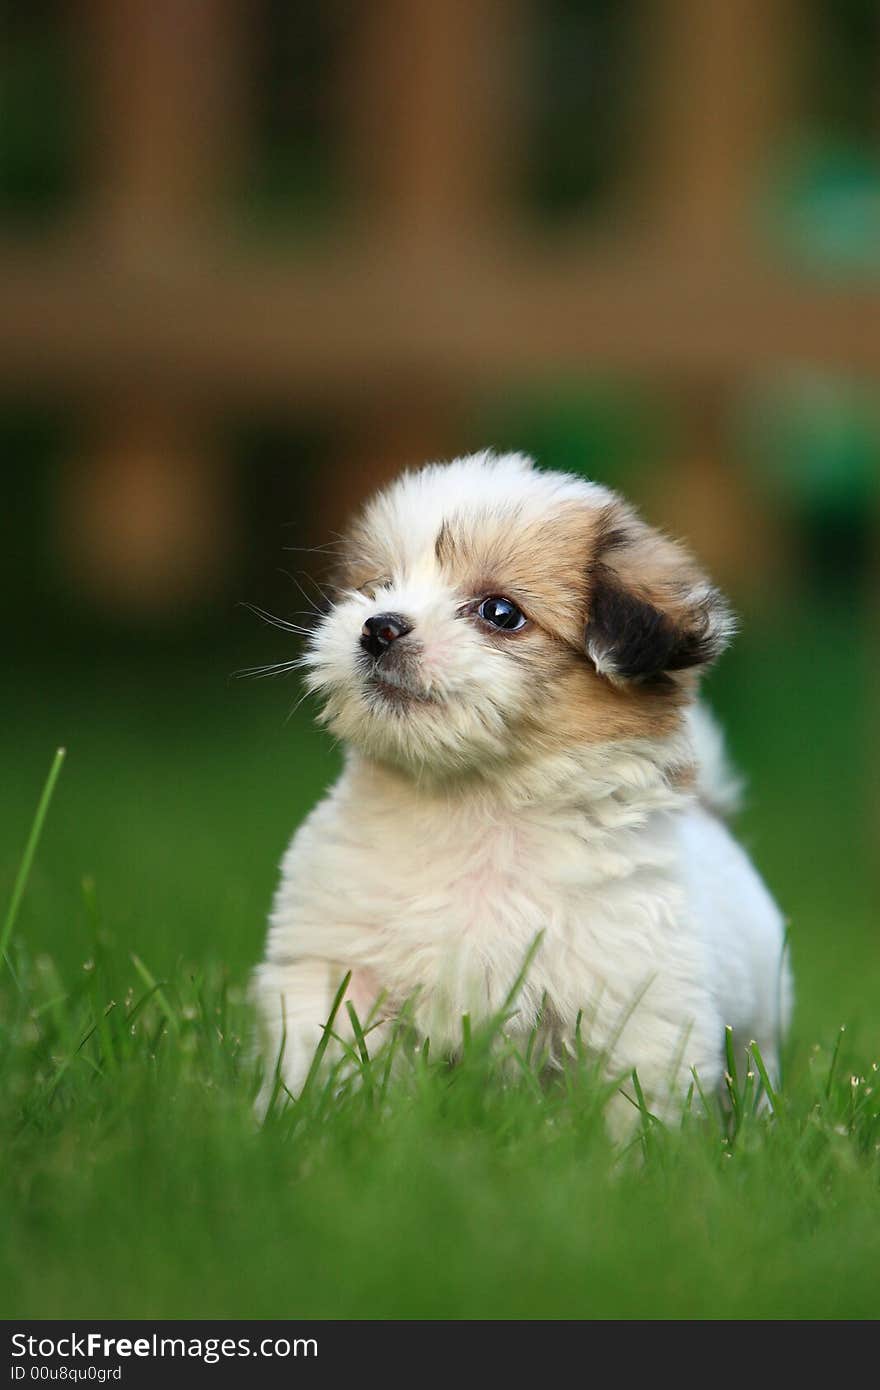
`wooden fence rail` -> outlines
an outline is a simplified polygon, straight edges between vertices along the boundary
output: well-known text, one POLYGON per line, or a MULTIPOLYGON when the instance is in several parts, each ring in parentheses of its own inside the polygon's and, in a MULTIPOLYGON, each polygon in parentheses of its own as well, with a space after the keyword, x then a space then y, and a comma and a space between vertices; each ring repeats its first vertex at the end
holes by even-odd
POLYGON ((318 408, 341 419, 339 453, 352 451, 360 411, 374 442, 344 477, 347 503, 401 463, 444 450, 455 434, 449 420, 473 391, 561 373, 620 372, 667 384, 691 402, 698 450, 723 446, 723 403, 742 382, 783 362, 872 377, 880 376, 880 283, 817 283, 756 249, 748 221, 763 160, 798 107, 797 61, 805 7, 796 0, 642 0, 641 43, 626 78, 639 86, 640 135, 628 188, 609 224, 541 236, 520 227, 513 201, 519 139, 521 59, 541 12, 526 0, 376 0, 355 9, 338 66, 345 169, 357 194, 353 216, 320 246, 298 240, 283 257, 232 245, 212 219, 218 184, 247 157, 255 43, 254 8, 239 0, 77 0, 72 13, 88 42, 93 141, 83 171, 86 193, 73 224, 41 243, 0 242, 0 391, 76 395, 93 417, 95 447, 71 463, 65 502, 72 555, 88 556, 88 577, 106 593, 164 601, 208 582, 212 564, 194 540, 207 514, 231 546, 235 520, 223 514, 221 468, 211 466, 208 421, 234 407, 318 408), (185 536, 193 537, 191 565, 176 562, 185 536))

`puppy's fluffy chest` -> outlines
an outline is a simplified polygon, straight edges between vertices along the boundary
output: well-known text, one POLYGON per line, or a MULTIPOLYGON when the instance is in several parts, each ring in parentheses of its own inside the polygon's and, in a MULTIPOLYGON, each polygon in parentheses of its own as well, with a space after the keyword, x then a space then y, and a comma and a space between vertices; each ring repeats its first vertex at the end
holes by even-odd
MULTIPOLYGON (((509 805, 476 791, 469 796, 429 793, 360 764, 350 768, 293 842, 273 918, 289 949, 291 921, 303 956, 328 956, 367 970, 395 1005, 418 991, 424 1028, 437 1038, 459 1028, 461 1013, 483 1014, 501 1007, 539 932, 543 938, 520 999, 524 1017, 531 1020, 545 1001, 561 1016, 573 1017, 593 995, 626 1002, 643 982, 632 978, 634 946, 641 976, 648 977, 668 921, 682 910, 674 872, 677 816, 669 790, 642 791, 638 802, 616 793, 589 801, 573 796, 538 805, 509 805)), ((689 949, 683 932, 678 949, 689 949)))

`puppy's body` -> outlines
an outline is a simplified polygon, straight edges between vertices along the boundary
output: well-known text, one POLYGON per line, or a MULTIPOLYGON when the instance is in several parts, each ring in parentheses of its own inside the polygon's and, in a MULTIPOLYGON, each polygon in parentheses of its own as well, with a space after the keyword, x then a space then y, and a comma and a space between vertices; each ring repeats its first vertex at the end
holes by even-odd
POLYGON ((374 503, 353 537, 345 595, 317 630, 308 659, 311 685, 324 696, 327 722, 349 744, 342 778, 297 832, 283 864, 266 957, 256 981, 270 1060, 282 1050, 285 1083, 295 1095, 304 1080, 341 977, 351 969, 350 995, 362 1020, 375 1008, 385 1020, 410 1000, 416 1026, 439 1048, 456 1048, 464 1012, 479 1017, 500 1008, 536 935, 543 937, 517 1001, 512 1028, 527 1036, 540 1018, 560 1054, 578 1027, 614 1077, 636 1068, 651 1105, 672 1114, 696 1067, 704 1090, 720 1081, 726 1023, 743 1044, 756 1037, 773 1068, 788 1007, 780 915, 751 865, 713 809, 729 796, 715 730, 696 705, 696 673, 723 645, 731 628, 727 610, 682 551, 648 528, 613 494, 577 479, 538 472, 520 457, 480 457, 408 475, 374 503))

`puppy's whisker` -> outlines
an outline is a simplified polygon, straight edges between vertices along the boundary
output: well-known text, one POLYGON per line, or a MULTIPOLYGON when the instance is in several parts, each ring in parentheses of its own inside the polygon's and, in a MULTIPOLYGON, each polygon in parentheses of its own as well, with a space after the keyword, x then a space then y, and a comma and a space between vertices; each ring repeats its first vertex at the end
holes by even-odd
POLYGON ((281 547, 284 551, 292 553, 317 554, 319 555, 328 554, 334 555, 338 554, 341 546, 341 542, 331 542, 324 545, 308 546, 301 546, 291 545, 281 547))
POLYGON ((332 606, 332 600, 325 591, 321 585, 313 575, 304 574, 304 578, 307 578, 318 591, 321 597, 322 601, 326 604, 328 608, 332 606))
POLYGON ((289 723, 295 716, 303 704, 313 692, 308 689, 306 689, 292 707, 285 719, 285 723, 289 723))
POLYGON ((240 606, 247 609, 260 619, 267 624, 300 636, 308 637, 312 636, 312 630, 279 617, 256 605, 244 601, 240 606))
POLYGON ((278 571, 295 585, 313 613, 318 616, 322 616, 324 611, 332 606, 331 600, 322 594, 327 609, 321 609, 296 576, 289 571, 282 569, 278 571))
POLYGON ((245 668, 234 673, 236 679, 263 679, 295 670, 301 668, 302 662, 299 658, 289 661, 245 668))
POLYGON ((297 610, 291 615, 294 619, 298 617, 305 618, 311 618, 316 617, 321 618, 325 616, 325 614, 319 611, 312 609, 307 610, 297 610))

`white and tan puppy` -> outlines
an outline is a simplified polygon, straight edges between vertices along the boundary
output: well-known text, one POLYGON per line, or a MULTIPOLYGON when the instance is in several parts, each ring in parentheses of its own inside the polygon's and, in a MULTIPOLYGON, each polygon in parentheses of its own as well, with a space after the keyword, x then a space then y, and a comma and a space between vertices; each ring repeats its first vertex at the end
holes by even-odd
MULTIPOLYGON (((405 474, 370 503, 347 537, 339 598, 311 636, 304 662, 326 724, 347 748, 343 775, 296 833, 284 861, 264 962, 255 977, 269 1071, 280 1052, 283 1080, 295 1096, 304 1081, 340 980, 351 970, 349 993, 360 1017, 391 1019, 404 1001, 415 1000, 415 1023, 436 1049, 456 1049, 465 1012, 476 1019, 500 1008, 537 934, 543 934, 509 1027, 527 1037, 538 1021, 561 1056, 579 1021, 611 1078, 637 1070, 649 1104, 661 1116, 674 1117, 696 1069, 705 1092, 722 1079, 725 1024, 743 1045, 756 1038, 773 1069, 790 1007, 782 918, 753 867, 722 822, 732 792, 719 737, 697 702, 699 674, 725 648, 734 627, 728 608, 685 550, 646 525, 615 493, 579 478, 538 470, 524 456, 483 454, 405 474)), ((622 1130, 633 1108, 624 1103, 612 1125, 622 1130)))

